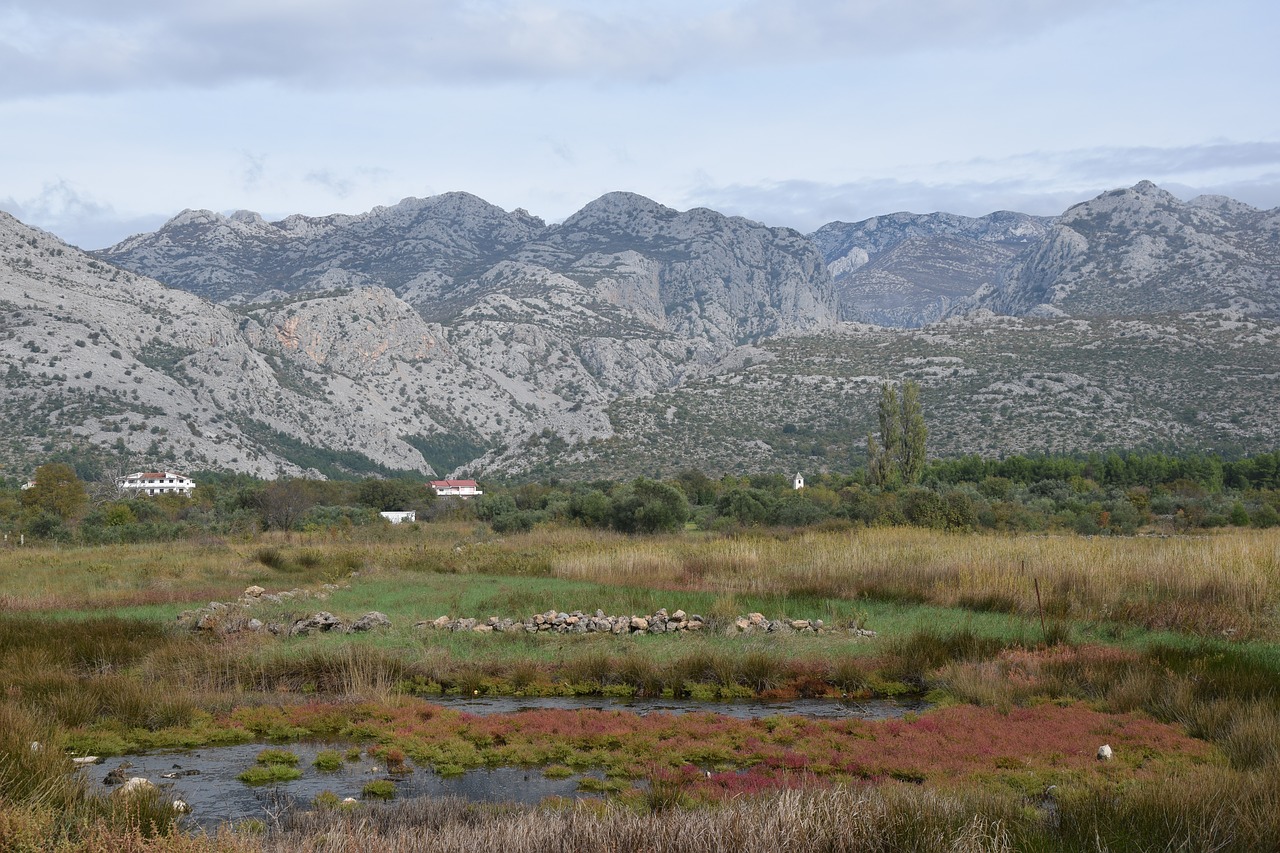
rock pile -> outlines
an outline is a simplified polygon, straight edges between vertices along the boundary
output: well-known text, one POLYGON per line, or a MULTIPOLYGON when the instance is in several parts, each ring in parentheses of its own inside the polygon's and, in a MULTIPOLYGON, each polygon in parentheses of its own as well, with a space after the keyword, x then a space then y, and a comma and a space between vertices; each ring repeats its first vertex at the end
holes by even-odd
MULTIPOLYGON (((607 615, 599 609, 591 616, 580 611, 566 612, 551 610, 519 620, 492 616, 485 619, 440 617, 432 621, 418 621, 414 627, 453 631, 468 631, 480 633, 505 632, 580 634, 590 633, 631 634, 649 634, 695 632, 709 629, 709 624, 703 616, 679 610, 670 613, 664 608, 650 615, 607 615)), ((823 620, 783 619, 770 620, 760 613, 752 613, 737 618, 724 629, 727 634, 776 633, 824 633, 839 629, 826 625, 823 620)), ((848 630, 861 636, 875 636, 875 632, 854 628, 848 630)))
MULTIPOLYGON (((711 630, 713 626, 701 615, 663 608, 650 615, 607 615, 600 609, 589 615, 581 611, 566 612, 551 610, 519 619, 491 616, 486 619, 443 617, 415 622, 415 628, 478 633, 506 633, 611 634, 615 635, 683 633, 711 630)), ((321 592, 313 593, 298 589, 272 594, 257 586, 249 587, 238 601, 230 603, 214 602, 198 610, 184 612, 178 617, 179 623, 194 630, 227 633, 266 631, 279 636, 303 636, 313 633, 338 632, 363 632, 391 627, 391 619, 381 612, 372 611, 351 622, 346 622, 326 610, 286 621, 265 623, 252 615, 253 608, 263 603, 281 604, 292 600, 325 599, 328 591, 340 588, 326 583, 321 592)), ((830 626, 820 619, 770 619, 754 611, 717 627, 729 635, 814 633, 843 632, 872 638, 876 632, 863 629, 830 626)))

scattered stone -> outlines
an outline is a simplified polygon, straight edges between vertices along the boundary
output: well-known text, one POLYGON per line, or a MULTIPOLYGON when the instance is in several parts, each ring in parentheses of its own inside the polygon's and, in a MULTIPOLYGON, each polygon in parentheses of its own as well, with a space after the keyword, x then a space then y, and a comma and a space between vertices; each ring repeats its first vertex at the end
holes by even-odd
POLYGON ((252 585, 245 589, 242 595, 247 598, 259 598, 267 592, 262 586, 252 585))
POLYGON ((1097 749, 1097 760, 1102 761, 1111 761, 1113 758, 1113 748, 1108 744, 1104 744, 1097 749))
POLYGON ((175 813, 184 814, 191 812, 191 807, 184 801, 180 799, 174 799, 171 806, 175 813))
POLYGON ((84 756, 72 758, 72 764, 75 766, 86 766, 95 765, 101 762, 101 758, 97 756, 84 756))

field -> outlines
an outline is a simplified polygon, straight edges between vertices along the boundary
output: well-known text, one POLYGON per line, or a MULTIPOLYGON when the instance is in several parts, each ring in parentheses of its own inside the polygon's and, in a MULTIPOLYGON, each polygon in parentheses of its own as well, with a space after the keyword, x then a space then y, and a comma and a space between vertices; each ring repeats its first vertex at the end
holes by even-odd
POLYGON ((0 549, 0 848, 7 850, 462 850, 495 843, 503 849, 739 849, 751 843, 833 850, 1280 850, 1280 529, 1164 537, 999 536, 888 528, 629 537, 565 526, 500 537, 481 525, 437 523, 396 528, 128 546, 0 549), (244 779, 323 771, 287 763, 291 743, 321 741, 385 768, 386 779, 353 805, 323 795, 306 808, 197 832, 160 791, 103 795, 70 768, 70 755, 120 756, 150 750, 264 742, 275 744, 244 779), (457 775, 491 767, 521 767, 549 778, 582 774, 581 789, 598 797, 521 806, 394 798, 398 773, 457 775), (519 620, 550 611, 650 616, 663 608, 703 616, 701 632, 627 634, 444 630, 425 625, 440 616, 519 620), (649 715, 571 707, 480 716, 448 707, 451 697, 496 695, 662 697, 706 702, 698 713, 649 715), (929 700, 928 709, 887 720, 769 716, 745 720, 716 712, 717 703, 746 697, 819 699, 848 706, 890 696, 929 700), (362 633, 318 632, 290 637, 289 626, 323 610, 348 624, 371 610, 387 615, 391 625, 362 633), (748 614, 825 624, 823 632, 739 631, 734 623, 748 614), (244 631, 236 602, 251 585, 267 590, 243 610, 265 628, 244 631), (206 621, 207 631, 188 628, 211 601, 232 604, 206 621))

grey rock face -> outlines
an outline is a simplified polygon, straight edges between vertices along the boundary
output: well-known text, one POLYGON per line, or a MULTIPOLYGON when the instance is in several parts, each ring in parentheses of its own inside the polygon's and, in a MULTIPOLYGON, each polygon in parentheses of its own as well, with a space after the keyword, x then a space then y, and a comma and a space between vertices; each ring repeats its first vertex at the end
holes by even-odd
POLYGON ((1017 259, 1038 245, 1050 230, 1052 219, 1004 211, 976 218, 940 213, 921 215, 901 213, 875 217, 856 223, 831 222, 810 236, 822 252, 832 274, 839 298, 841 319, 897 327, 919 327, 940 319, 981 290, 998 288, 1017 259))
POLYGON ((1155 314, 1210 311, 1273 318, 1280 315, 1280 213, 1261 211, 1221 197, 1201 197, 1185 203, 1146 180, 1130 188, 1113 190, 1072 208, 1059 218, 1042 244, 1002 286, 979 302, 997 313, 1084 317, 1129 317, 1155 314))

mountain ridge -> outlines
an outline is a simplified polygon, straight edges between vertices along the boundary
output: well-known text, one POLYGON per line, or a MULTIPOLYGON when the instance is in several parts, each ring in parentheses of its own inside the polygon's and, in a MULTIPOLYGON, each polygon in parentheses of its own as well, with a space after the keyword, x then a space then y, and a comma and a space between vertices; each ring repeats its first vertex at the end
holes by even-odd
POLYGON ((387 473, 611 476, 704 464, 720 471, 757 467, 842 467, 857 462, 883 378, 921 381, 938 452, 1080 450, 1123 445, 1271 449, 1279 436, 1268 409, 1280 389, 1274 256, 1280 211, 1260 211, 1219 196, 1180 201, 1152 184, 1108 191, 1053 218, 998 211, 985 217, 900 214, 826 226, 811 236, 702 208, 681 212, 632 193, 609 193, 551 226, 522 210, 508 212, 467 193, 412 199, 356 215, 291 216, 271 224, 253 212, 183 211, 159 229, 90 256, 9 217, 0 220, 0 351, 10 366, 0 381, 14 434, 0 451, 0 465, 24 465, 55 448, 90 447, 109 458, 244 470, 265 475, 387 473))

